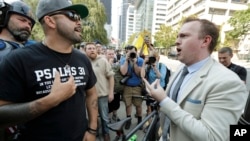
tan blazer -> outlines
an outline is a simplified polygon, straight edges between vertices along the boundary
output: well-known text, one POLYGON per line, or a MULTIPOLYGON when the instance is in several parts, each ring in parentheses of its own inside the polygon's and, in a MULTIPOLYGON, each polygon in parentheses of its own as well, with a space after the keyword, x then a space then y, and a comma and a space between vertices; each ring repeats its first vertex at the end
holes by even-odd
MULTIPOLYGON (((229 141, 229 129, 231 124, 236 124, 244 108, 246 102, 247 96, 247 89, 245 85, 239 78, 235 73, 223 66, 214 59, 210 58, 206 63, 190 80, 188 85, 179 98, 178 103, 176 103, 170 99, 161 107, 161 111, 169 117, 171 121, 170 132, 170 141, 229 141)), ((173 76, 170 81, 169 86, 173 85, 172 84, 174 79, 176 79, 177 75, 180 71, 179 69, 173 76)), ((170 87, 165 91, 170 92, 170 87)))

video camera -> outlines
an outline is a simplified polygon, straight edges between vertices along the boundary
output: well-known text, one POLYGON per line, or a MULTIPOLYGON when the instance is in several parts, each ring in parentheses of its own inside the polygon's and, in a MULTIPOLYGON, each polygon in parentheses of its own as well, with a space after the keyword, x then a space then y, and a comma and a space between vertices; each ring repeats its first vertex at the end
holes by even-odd
POLYGON ((129 55, 129 58, 133 59, 137 57, 137 54, 135 52, 131 52, 129 55))

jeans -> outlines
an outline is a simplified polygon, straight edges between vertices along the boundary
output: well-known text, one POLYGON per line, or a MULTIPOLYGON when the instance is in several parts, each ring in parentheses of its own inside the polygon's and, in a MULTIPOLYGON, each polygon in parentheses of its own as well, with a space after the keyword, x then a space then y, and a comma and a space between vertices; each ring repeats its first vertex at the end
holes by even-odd
POLYGON ((108 109, 109 111, 108 106, 108 96, 104 96, 102 97, 98 97, 98 109, 101 120, 102 132, 103 135, 108 134, 109 134, 109 127, 108 129, 107 125, 109 122, 108 109))
POLYGON ((160 113, 161 124, 162 126, 161 125, 162 130, 162 134, 161 141, 168 141, 169 140, 168 136, 169 132, 170 128, 169 130, 170 126, 170 122, 171 122, 169 118, 163 113, 160 113))

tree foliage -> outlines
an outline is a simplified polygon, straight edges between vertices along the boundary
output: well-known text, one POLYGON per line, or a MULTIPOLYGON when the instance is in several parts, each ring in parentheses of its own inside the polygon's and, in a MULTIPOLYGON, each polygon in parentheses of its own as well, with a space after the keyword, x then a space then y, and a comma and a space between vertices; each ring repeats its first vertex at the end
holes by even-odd
POLYGON ((107 33, 104 27, 105 24, 107 20, 105 8, 103 4, 97 0, 73 0, 74 3, 79 3, 83 4, 87 6, 89 10, 89 16, 83 20, 83 40, 89 42, 93 41, 98 40, 104 44, 106 45, 109 43, 109 39, 107 37, 107 33))
POLYGON ((233 15, 229 20, 228 22, 233 28, 233 30, 229 31, 227 36, 230 40, 231 37, 231 39, 235 39, 244 38, 245 35, 249 33, 250 29, 250 6, 249 4, 248 9, 244 10, 236 11, 233 15))
POLYGON ((155 38, 155 46, 166 48, 168 48, 174 45, 175 43, 176 38, 177 34, 177 31, 172 29, 172 27, 164 25, 160 25, 160 29, 157 33, 156 31, 154 38, 155 38))
MULTIPOLYGON (((107 37, 107 33, 104 27, 105 24, 107 19, 106 16, 106 12, 103 4, 99 2, 97 1, 99 0, 72 0, 72 3, 75 4, 83 4, 87 6, 89 10, 89 14, 88 17, 82 20, 83 34, 83 41, 88 42, 92 42, 96 40, 98 40, 104 44, 106 45, 110 42, 109 41, 107 37)), ((44 37, 44 34, 40 25, 38 21, 37 22, 34 27, 32 33, 31 38, 37 41, 41 41, 44 37)), ((35 16, 36 7, 38 3, 38 0, 23 0, 31 7, 34 14, 35 16)))
POLYGON ((32 10, 34 17, 34 18, 36 21, 36 23, 33 28, 31 36, 31 39, 38 41, 40 41, 44 38, 44 34, 40 24, 36 19, 37 19, 35 15, 36 11, 36 7, 38 3, 38 0, 24 0, 24 2, 28 4, 32 10))

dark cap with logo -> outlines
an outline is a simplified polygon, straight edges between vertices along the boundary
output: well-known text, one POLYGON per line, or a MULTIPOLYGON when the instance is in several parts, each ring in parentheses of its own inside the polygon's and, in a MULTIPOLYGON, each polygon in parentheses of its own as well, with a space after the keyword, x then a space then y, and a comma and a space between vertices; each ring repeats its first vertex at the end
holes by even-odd
POLYGON ((72 2, 69 0, 39 0, 39 2, 36 11, 36 15, 39 21, 45 16, 51 13, 62 10, 70 10, 74 11, 81 16, 82 19, 86 17, 87 17, 89 12, 87 7, 85 5, 81 4, 76 4, 72 5, 72 2))

